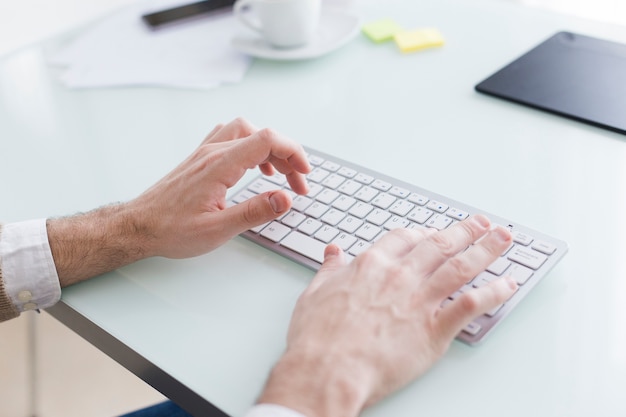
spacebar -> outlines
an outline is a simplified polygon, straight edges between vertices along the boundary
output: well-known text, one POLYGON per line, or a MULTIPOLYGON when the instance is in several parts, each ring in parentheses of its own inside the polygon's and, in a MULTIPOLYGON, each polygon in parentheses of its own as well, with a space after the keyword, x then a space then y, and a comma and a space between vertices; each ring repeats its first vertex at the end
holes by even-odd
POLYGON ((322 242, 298 232, 293 232, 279 242, 280 244, 298 253, 316 261, 322 263, 324 259, 324 251, 326 244, 322 242))

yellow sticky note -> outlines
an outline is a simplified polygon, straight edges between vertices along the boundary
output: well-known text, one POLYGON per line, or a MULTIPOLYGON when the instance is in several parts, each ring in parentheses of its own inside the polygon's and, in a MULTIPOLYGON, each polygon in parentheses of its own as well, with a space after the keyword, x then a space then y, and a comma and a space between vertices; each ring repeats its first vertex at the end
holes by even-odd
POLYGON ((362 31, 373 41, 378 43, 391 40, 393 39, 395 34, 404 29, 397 23, 391 19, 383 19, 366 24, 362 27, 362 31))
POLYGON ((394 37, 395 42, 402 52, 413 52, 427 48, 443 46, 444 42, 444 38, 438 30, 433 28, 424 28, 410 31, 402 31, 395 34, 394 37))

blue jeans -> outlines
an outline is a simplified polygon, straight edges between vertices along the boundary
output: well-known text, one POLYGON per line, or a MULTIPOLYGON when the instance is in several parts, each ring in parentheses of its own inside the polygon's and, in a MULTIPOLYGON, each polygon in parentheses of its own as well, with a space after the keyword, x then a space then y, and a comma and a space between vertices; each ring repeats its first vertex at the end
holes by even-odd
POLYGON ((165 402, 161 403, 139 410, 126 414, 119 417, 193 417, 183 410, 174 403, 170 401, 165 402))

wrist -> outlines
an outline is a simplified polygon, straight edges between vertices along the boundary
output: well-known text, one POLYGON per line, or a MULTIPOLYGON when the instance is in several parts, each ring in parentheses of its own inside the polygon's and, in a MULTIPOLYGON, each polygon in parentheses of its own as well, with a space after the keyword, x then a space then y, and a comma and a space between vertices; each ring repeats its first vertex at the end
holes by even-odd
POLYGON ((345 364, 345 357, 337 357, 327 354, 309 354, 301 352, 293 353, 288 351, 275 366, 272 371, 258 402, 281 405, 303 414, 308 417, 325 417, 338 416, 347 417, 358 416, 366 403, 369 396, 369 380, 358 365, 350 366, 345 364))

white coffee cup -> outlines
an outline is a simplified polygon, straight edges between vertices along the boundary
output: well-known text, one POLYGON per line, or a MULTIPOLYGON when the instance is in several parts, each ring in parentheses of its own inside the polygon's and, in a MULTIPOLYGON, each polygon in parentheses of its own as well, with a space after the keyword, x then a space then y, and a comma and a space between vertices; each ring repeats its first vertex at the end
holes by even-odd
POLYGON ((312 41, 316 33, 319 22, 321 4, 321 0, 237 0, 234 6, 234 13, 240 21, 252 29, 260 33, 263 38, 271 45, 278 48, 290 48, 302 46, 312 41))

